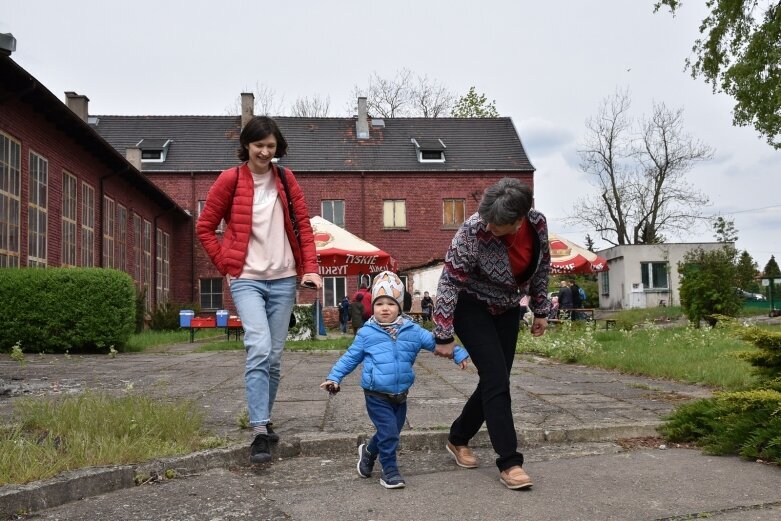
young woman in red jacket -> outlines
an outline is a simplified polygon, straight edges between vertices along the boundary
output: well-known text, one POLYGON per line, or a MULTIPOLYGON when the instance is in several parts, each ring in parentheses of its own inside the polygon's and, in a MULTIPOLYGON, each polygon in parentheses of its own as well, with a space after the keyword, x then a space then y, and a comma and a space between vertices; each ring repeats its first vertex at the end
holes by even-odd
POLYGON ((301 277, 302 285, 319 289, 322 285, 318 270, 313 234, 304 196, 292 172, 272 163, 272 159, 284 157, 288 146, 276 123, 269 117, 254 117, 241 132, 238 156, 244 163, 221 173, 211 188, 196 226, 197 235, 217 269, 228 278, 231 294, 242 322, 246 352, 245 380, 250 424, 254 431, 249 460, 253 463, 262 463, 270 460, 269 443, 278 441, 279 437, 271 428, 271 414, 280 378, 281 359, 295 297, 296 277, 301 277), (216 230, 224 218, 226 225, 222 241, 218 240, 216 230))

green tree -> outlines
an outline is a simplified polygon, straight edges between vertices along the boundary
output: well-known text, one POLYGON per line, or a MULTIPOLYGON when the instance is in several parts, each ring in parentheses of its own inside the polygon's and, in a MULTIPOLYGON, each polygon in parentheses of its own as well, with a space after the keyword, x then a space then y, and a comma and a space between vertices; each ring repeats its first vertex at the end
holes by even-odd
POLYGON ((778 265, 773 255, 772 254, 770 259, 766 265, 763 271, 764 276, 781 278, 781 270, 778 265))
POLYGON ((740 297, 735 293, 736 279, 736 268, 734 262, 734 249, 725 247, 709 251, 697 248, 686 253, 678 266, 680 277, 680 294, 681 304, 690 322, 697 327, 702 319, 714 326, 717 321, 715 315, 735 316, 741 307, 740 297))
POLYGON ((758 265, 747 251, 744 250, 739 257, 736 267, 736 283, 738 287, 750 292, 760 292, 760 287, 756 280, 758 273, 758 265))
POLYGON ((596 251, 595 250, 595 245, 594 241, 590 236, 590 234, 587 234, 585 238, 585 243, 586 249, 592 252, 596 251))
POLYGON ((733 220, 726 220, 720 216, 715 219, 713 223, 714 235, 717 241, 723 243, 735 243, 738 239, 738 230, 735 228, 733 220))
POLYGON ((458 99, 450 115, 454 117, 471 118, 477 118, 498 117, 499 114, 495 106, 495 100, 488 102, 484 94, 477 94, 473 85, 467 94, 458 99))
MULTIPOLYGON (((774 0, 764 2, 764 9, 759 9, 759 0, 707 0, 706 5, 710 11, 699 26, 701 37, 696 40, 692 48, 693 58, 686 59, 686 65, 694 78, 702 76, 706 82, 712 85, 714 92, 723 92, 733 97, 736 103, 733 109, 733 123, 740 126, 753 126, 775 149, 781 149, 781 47, 781 2, 774 0)), ((674 15, 684 2, 680 0, 660 0, 655 3, 655 13, 665 4, 674 15)))

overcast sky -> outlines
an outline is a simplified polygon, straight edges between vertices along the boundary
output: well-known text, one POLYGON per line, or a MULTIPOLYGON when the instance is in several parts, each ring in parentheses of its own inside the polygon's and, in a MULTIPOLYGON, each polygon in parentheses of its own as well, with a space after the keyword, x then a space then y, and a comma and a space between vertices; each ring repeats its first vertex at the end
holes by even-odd
MULTIPOLYGON (((495 101, 500 115, 512 118, 536 171, 536 206, 549 217, 550 229, 582 244, 588 232, 601 248, 610 246, 591 229, 565 225, 560 219, 571 213, 577 197, 598 193, 578 167, 577 151, 585 136, 585 120, 596 113, 601 100, 620 89, 630 89, 634 116, 649 114, 653 100, 684 111, 685 131, 715 148, 715 158, 694 168, 687 179, 712 200, 705 213, 733 219, 739 235, 738 248, 748 250, 762 269, 773 253, 781 262, 781 151, 775 151, 751 128, 733 128, 730 97, 713 94, 710 87, 683 70, 704 11, 704 1, 688 0, 675 18, 664 12, 653 14, 653 0, 552 1, 508 0, 449 0, 213 1, 0 0, 0 32, 11 32, 17 39, 16 61, 62 99, 66 90, 89 96, 90 113, 108 115, 175 114, 222 115, 236 103, 239 93, 266 84, 287 107, 301 96, 330 96, 332 117, 351 115, 353 85, 365 85, 371 72, 390 78, 402 67, 440 82, 461 96, 472 86, 495 101)), ((709 224, 670 240, 689 242, 715 240, 709 224)))

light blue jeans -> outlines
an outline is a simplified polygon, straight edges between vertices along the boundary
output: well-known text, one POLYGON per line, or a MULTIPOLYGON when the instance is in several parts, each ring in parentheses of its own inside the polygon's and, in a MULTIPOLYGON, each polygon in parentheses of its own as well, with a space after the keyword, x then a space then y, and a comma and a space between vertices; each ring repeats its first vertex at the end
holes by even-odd
POLYGON ((245 382, 250 426, 265 425, 269 423, 280 379, 281 357, 288 332, 290 316, 294 304, 296 280, 295 276, 276 280, 267 280, 233 279, 230 284, 231 293, 244 329, 244 343, 247 355, 245 369, 245 382))

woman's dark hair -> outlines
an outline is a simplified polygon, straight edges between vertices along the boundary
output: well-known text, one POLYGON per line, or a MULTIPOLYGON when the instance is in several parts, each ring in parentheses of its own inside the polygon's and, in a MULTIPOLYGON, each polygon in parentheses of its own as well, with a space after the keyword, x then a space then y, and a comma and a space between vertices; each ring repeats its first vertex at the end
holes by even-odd
POLYGON ((531 208, 533 198, 531 188, 517 179, 507 177, 486 188, 478 209, 479 216, 486 222, 496 225, 504 225, 514 223, 526 216, 531 208))
POLYGON ((248 147, 250 143, 264 139, 273 133, 277 141, 277 146, 275 156, 277 158, 285 157, 288 145, 278 126, 274 120, 266 116, 254 116, 246 125, 242 130, 240 136, 240 146, 236 153, 241 161, 249 161, 248 147))

